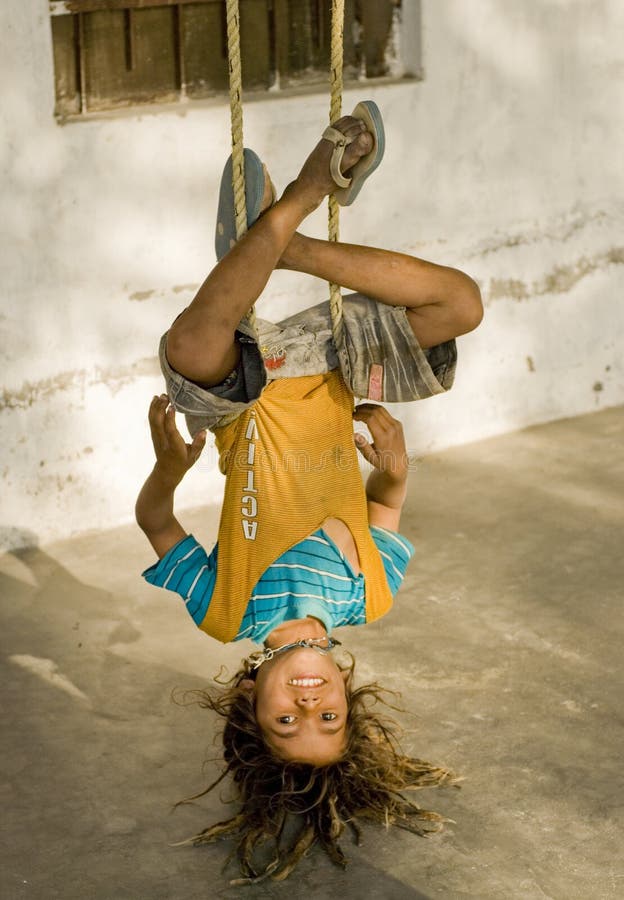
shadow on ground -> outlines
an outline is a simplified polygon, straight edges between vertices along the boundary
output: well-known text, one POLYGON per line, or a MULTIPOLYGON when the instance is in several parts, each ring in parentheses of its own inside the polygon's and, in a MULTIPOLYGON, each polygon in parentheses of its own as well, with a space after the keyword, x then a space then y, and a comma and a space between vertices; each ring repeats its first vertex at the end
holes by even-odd
MULTIPOLYGON (((222 817, 226 792, 170 813, 172 803, 201 789, 218 772, 211 714, 171 703, 171 689, 202 687, 224 661, 232 669, 246 648, 220 647, 195 630, 174 597, 144 585, 137 575, 152 559, 142 537, 131 527, 39 548, 35 536, 24 536, 25 548, 1 557, 3 722, 0 790, 3 802, 2 896, 68 900, 261 897, 360 897, 405 900, 460 898, 515 900, 621 897, 621 688, 622 508, 624 415, 617 408, 450 450, 423 460, 413 475, 403 529, 418 549, 392 614, 370 628, 342 632, 341 638, 356 657, 361 680, 376 679, 402 693, 406 745, 417 755, 452 766, 467 777, 461 790, 426 791, 418 801, 454 820, 441 836, 425 839, 367 826, 361 848, 343 842, 351 866, 342 873, 316 849, 286 883, 229 888, 235 867, 222 874, 229 845, 174 848, 170 845, 222 817)), ((209 544, 217 530, 215 509, 184 515, 185 524, 209 544)))

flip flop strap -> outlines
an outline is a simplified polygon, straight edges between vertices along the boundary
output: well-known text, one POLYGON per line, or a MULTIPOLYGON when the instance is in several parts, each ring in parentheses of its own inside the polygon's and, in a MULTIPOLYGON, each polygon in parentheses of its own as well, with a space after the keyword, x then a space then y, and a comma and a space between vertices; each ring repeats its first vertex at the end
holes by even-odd
POLYGON ((344 176, 340 169, 343 157, 347 146, 352 142, 353 138, 348 137, 341 132, 329 125, 323 132, 322 137, 334 144, 334 148, 330 163, 330 172, 334 181, 339 188, 346 188, 350 186, 352 179, 344 176))

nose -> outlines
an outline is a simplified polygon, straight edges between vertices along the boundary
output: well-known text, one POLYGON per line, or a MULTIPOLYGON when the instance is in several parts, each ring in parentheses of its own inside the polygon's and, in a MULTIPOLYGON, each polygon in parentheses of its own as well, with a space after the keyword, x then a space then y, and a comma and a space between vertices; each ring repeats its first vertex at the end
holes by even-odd
POLYGON ((302 709, 313 709, 319 704, 321 699, 316 692, 310 692, 301 695, 295 699, 295 703, 302 709))

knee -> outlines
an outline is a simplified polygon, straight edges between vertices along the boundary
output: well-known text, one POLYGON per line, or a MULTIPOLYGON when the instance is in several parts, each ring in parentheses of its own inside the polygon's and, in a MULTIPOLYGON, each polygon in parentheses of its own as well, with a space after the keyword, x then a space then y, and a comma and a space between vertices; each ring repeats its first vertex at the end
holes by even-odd
POLYGON ((166 355, 169 365, 177 372, 190 380, 204 384, 219 383, 232 368, 232 354, 233 336, 224 328, 220 328, 218 324, 212 324, 208 327, 197 328, 197 323, 181 314, 172 325, 167 334, 166 347, 166 355))
POLYGON ((452 302, 453 316, 458 331, 458 335, 467 333, 477 328, 482 321, 484 312, 480 289, 477 283, 468 275, 457 272, 462 277, 457 289, 454 293, 452 302))
POLYGON ((167 334, 166 343, 166 355, 169 363, 177 372, 184 372, 190 360, 194 359, 197 353, 196 339, 192 331, 184 321, 181 315, 172 324, 167 334))

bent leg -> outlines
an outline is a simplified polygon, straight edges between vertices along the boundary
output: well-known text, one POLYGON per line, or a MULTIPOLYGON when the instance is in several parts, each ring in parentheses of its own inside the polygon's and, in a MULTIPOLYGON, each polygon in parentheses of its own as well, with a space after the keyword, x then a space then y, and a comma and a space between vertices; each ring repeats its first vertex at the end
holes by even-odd
POLYGON ((302 272, 340 285, 390 306, 404 306, 412 329, 421 347, 425 349, 435 346, 476 328, 482 317, 482 306, 479 288, 469 276, 454 268, 443 266, 401 253, 375 248, 317 240, 295 233, 280 262, 280 267, 302 272))
MULTIPOLYGON (((328 168, 333 148, 329 141, 322 139, 306 161, 297 179, 287 187, 279 201, 269 208, 239 242, 224 256, 207 277, 191 304, 174 322, 169 332, 167 343, 167 358, 173 368, 188 379, 206 387, 218 384, 236 367, 240 352, 236 340, 236 327, 258 298, 301 222, 310 214, 335 187, 328 168)), ((372 139, 361 120, 345 117, 335 125, 354 138, 346 149, 343 161, 343 171, 348 171, 359 158, 371 151, 372 139)))

